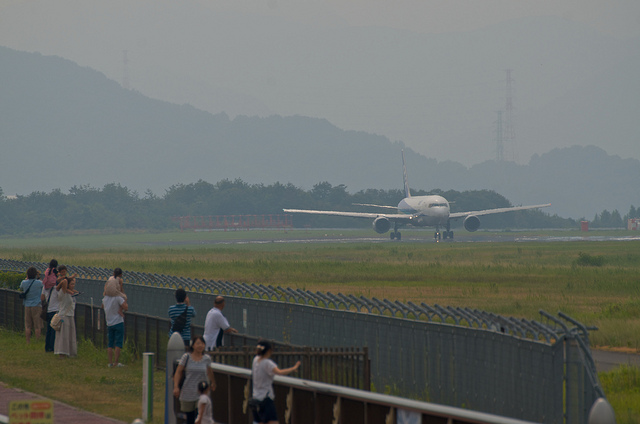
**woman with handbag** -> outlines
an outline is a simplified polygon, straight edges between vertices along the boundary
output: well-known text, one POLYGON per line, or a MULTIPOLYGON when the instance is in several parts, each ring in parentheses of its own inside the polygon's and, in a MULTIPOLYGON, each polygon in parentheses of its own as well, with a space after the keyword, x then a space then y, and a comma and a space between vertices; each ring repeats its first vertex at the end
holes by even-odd
POLYGON ((30 267, 27 271, 27 279, 21 282, 20 287, 22 291, 20 294, 25 309, 24 313, 25 333, 27 345, 30 343, 32 330, 34 331, 37 340, 40 338, 42 326, 42 321, 40 317, 41 310, 40 303, 40 295, 43 286, 42 281, 37 279, 39 273, 35 267, 30 267))
POLYGON ((64 271, 60 270, 63 277, 59 284, 58 301, 59 299, 59 310, 57 313, 61 321, 60 327, 57 331, 54 348, 54 353, 63 358, 70 356, 77 356, 77 347, 76 328, 74 316, 75 314, 75 300, 74 295, 79 294, 75 289, 76 280, 75 276, 67 277, 65 268, 64 271))
POLYGON ((212 361, 210 356, 204 353, 206 345, 203 336, 194 336, 191 341, 188 352, 183 355, 180 360, 174 375, 174 387, 173 391, 174 397, 179 398, 181 411, 186 414, 187 424, 194 424, 196 419, 198 402, 200 395, 198 388, 198 384, 202 381, 209 381, 211 391, 215 390, 216 386, 214 375, 210 365, 212 361), (184 375, 184 382, 180 385, 184 375))
POLYGON ((278 424, 277 412, 274 401, 275 397, 273 386, 274 375, 287 375, 297 370, 301 364, 298 360, 293 367, 283 369, 279 369, 275 363, 270 358, 272 354, 272 347, 270 342, 263 340, 257 344, 257 351, 252 364, 252 382, 253 384, 252 397, 258 403, 257 408, 253 409, 254 422, 262 424, 278 424))

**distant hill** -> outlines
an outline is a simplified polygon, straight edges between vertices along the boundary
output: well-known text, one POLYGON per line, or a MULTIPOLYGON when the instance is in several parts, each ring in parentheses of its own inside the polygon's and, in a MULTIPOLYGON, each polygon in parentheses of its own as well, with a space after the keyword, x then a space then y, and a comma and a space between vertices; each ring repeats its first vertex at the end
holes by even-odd
MULTIPOLYGON (((231 120, 224 114, 213 115, 186 105, 178 105, 148 98, 135 91, 127 90, 98 72, 64 59, 0 48, 0 74, 3 78, 0 88, 0 185, 6 196, 61 188, 64 192, 74 185, 102 186, 108 183, 117 182, 142 194, 148 189, 157 194, 175 184, 238 178, 250 183, 290 183, 307 190, 323 180, 335 185, 345 184, 350 192, 368 188, 390 189, 402 187, 401 149, 405 146, 378 135, 342 130, 325 120, 299 116, 239 117, 231 120)), ((605 209, 626 213, 630 205, 640 206, 637 184, 640 179, 640 161, 607 155, 602 149, 592 147, 572 147, 534 156, 528 165, 490 161, 468 168, 456 162, 441 162, 405 149, 410 183, 414 189, 492 189, 505 196, 514 204, 554 203, 548 211, 564 217, 591 217, 605 209)))
MULTIPOLYGON (((340 16, 311 14, 308 21, 289 18, 287 10, 311 7, 334 9, 328 2, 291 2, 294 8, 285 6, 286 1, 234 2, 151 0, 94 2, 71 0, 8 1, 0 14, 0 44, 13 49, 63 57, 104 73, 108 78, 130 86, 147 96, 178 104, 186 103, 204 111, 239 116, 299 115, 326 119, 341 129, 381 134, 402 142, 419 153, 442 160, 453 160, 469 166, 495 158, 497 111, 505 109, 506 69, 512 69, 516 148, 506 142, 505 158, 518 158, 517 163, 526 164, 535 152, 540 155, 556 147, 596 145, 612 154, 639 159, 636 145, 640 145, 640 83, 640 39, 612 37, 570 16, 532 16, 503 21, 498 15, 485 27, 480 17, 469 31, 439 32, 425 25, 417 32, 380 26, 352 25, 340 16), (252 3, 251 9, 225 7, 230 4, 252 3), (127 51, 128 66, 123 70, 123 51, 127 51)), ((413 1, 395 4, 390 17, 403 10, 413 1)), ((425 20, 438 19, 438 7, 425 20)), ((622 5, 608 9, 624 10, 622 5)))

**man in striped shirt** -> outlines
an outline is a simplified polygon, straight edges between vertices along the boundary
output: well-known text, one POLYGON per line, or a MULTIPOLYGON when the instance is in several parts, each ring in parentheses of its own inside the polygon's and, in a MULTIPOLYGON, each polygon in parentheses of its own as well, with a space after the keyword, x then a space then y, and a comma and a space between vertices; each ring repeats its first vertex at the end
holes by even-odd
POLYGON ((168 314, 171 320, 171 327, 168 335, 170 336, 179 329, 174 329, 174 326, 178 317, 186 312, 186 323, 180 332, 185 346, 188 347, 190 343, 191 335, 191 319, 196 316, 196 311, 190 304, 189 299, 185 290, 181 288, 177 288, 175 295, 176 299, 176 304, 169 307, 168 314))

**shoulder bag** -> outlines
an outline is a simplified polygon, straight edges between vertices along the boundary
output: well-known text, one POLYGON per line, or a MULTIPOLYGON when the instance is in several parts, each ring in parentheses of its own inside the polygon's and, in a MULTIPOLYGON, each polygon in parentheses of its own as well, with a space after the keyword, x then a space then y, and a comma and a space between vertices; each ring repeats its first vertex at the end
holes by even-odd
POLYGON ((176 317, 173 323, 172 330, 174 332, 182 333, 185 327, 187 322, 187 318, 188 308, 189 306, 185 305, 185 309, 181 314, 176 317))
POLYGON ((261 410, 264 406, 264 402, 267 397, 261 400, 256 399, 252 396, 253 392, 252 390, 253 388, 253 368, 252 371, 250 381, 250 392, 251 396, 247 402, 247 405, 249 409, 259 415, 260 415, 261 411, 261 410))
POLYGON ((20 293, 19 296, 20 299, 25 299, 27 295, 30 290, 30 289, 35 281, 35 279, 33 279, 33 280, 25 292, 20 293))
POLYGON ((55 331, 59 331, 61 328, 62 324, 64 320, 63 319, 59 314, 59 312, 57 312, 52 318, 50 324, 50 325, 55 331))
POLYGON ((186 375, 187 367, 189 360, 190 355, 191 354, 187 353, 187 359, 186 359, 183 371, 180 382, 179 383, 179 387, 181 390, 183 386, 185 381, 186 375))

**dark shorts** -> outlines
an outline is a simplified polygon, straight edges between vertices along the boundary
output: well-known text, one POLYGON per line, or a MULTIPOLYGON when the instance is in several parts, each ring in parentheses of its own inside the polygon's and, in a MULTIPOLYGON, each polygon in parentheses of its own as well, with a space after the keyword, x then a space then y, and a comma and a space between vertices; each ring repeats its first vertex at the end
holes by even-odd
POLYGON ((267 397, 262 401, 258 410, 253 412, 254 421, 260 423, 266 423, 272 421, 278 421, 276 409, 274 401, 271 398, 267 397))
POLYGON ((124 323, 120 323, 112 326, 108 326, 108 348, 112 348, 116 347, 123 348, 124 332, 124 323))

